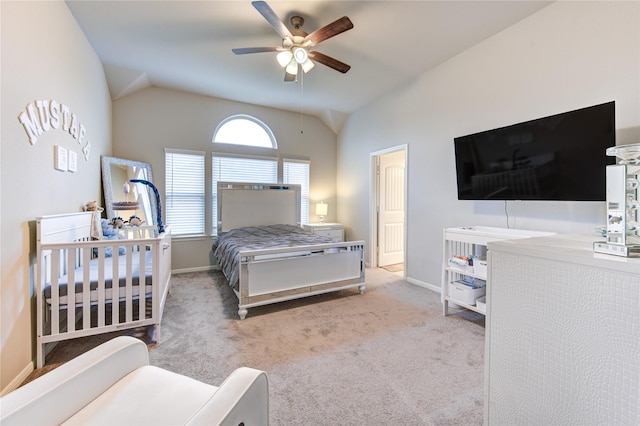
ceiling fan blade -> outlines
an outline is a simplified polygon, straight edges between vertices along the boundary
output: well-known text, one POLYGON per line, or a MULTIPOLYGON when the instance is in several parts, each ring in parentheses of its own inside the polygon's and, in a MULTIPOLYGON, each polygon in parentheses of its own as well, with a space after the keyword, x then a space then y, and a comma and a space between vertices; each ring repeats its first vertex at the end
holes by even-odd
POLYGON ((293 36, 288 28, 282 22, 277 16, 267 3, 263 1, 253 1, 252 4, 257 11, 266 19, 269 24, 273 27, 283 40, 288 38, 292 40, 293 36))
POLYGON ((325 40, 348 30, 352 29, 354 26, 348 17, 345 16, 309 34, 304 38, 304 42, 311 40, 311 46, 314 46, 325 40))
POLYGON ((273 52, 282 50, 282 48, 278 47, 255 47, 251 48, 235 48, 231 51, 237 55, 256 53, 269 52, 273 52))
POLYGON ((352 67, 344 63, 317 51, 310 51, 308 57, 317 62, 334 69, 342 73, 346 73, 352 67))

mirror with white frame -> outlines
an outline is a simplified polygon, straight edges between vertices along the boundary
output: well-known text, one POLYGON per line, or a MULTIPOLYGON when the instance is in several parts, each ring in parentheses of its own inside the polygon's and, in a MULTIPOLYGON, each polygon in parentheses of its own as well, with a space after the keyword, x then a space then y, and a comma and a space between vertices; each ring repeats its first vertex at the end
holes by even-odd
POLYGON ((102 156, 102 174, 105 208, 108 218, 119 216, 126 221, 133 215, 140 217, 145 225, 155 225, 154 212, 156 212, 156 201, 149 187, 141 183, 130 183, 130 179, 140 179, 153 182, 150 163, 129 160, 106 156, 102 156), (130 203, 130 207, 123 208, 123 206, 130 203), (116 208, 113 207, 116 202, 116 208))

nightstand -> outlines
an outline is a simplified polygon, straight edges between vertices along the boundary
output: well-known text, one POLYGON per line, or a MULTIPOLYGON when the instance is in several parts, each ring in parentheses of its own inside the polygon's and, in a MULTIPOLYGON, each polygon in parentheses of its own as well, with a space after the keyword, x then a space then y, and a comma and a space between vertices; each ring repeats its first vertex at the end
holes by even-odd
POLYGON ((312 223, 310 224, 303 225, 304 229, 315 234, 325 236, 337 241, 344 242, 344 225, 337 223, 312 223))

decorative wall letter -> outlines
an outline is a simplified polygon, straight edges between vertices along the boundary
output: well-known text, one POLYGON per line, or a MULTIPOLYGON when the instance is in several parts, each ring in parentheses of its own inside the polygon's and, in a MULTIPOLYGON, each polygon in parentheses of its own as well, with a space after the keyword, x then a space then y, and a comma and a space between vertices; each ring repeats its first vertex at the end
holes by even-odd
POLYGON ((29 138, 29 142, 33 145, 35 145, 39 136, 43 133, 43 129, 40 125, 39 120, 34 108, 33 104, 27 104, 27 110, 19 115, 19 120, 22 124, 26 131, 29 138))
MULTIPOLYGON (((82 148, 81 149, 86 161, 88 161, 91 146, 90 142, 86 137, 86 131, 85 127, 78 119, 76 113, 71 113, 69 107, 54 100, 37 100, 26 105, 26 110, 19 114, 18 119, 23 126, 27 135, 31 145, 35 145, 38 139, 43 133, 53 129, 61 129, 73 137, 82 148)), ((66 171, 67 150, 61 147, 57 147, 54 152, 59 153, 59 149, 64 150, 65 158, 65 169, 66 171)), ((57 158, 55 162, 57 170, 59 163, 57 158)), ((77 155, 74 151, 75 159, 77 155)))

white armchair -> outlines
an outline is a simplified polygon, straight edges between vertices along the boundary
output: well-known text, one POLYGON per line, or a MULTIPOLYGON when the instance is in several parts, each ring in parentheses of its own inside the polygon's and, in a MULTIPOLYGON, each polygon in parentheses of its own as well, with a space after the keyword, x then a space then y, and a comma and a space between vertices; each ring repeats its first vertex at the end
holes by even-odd
POLYGON ((48 373, 19 388, 0 399, 0 425, 48 425, 71 424, 136 425, 198 425, 269 425, 268 382, 265 372, 245 367, 237 369, 218 387, 150 365, 147 347, 143 342, 132 337, 115 338, 79 356, 48 373))

